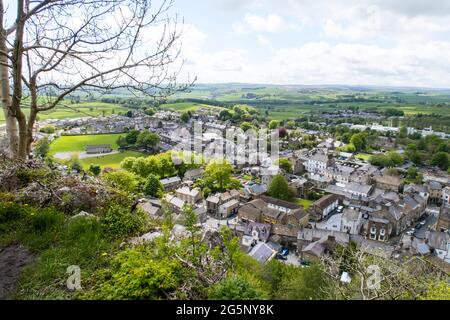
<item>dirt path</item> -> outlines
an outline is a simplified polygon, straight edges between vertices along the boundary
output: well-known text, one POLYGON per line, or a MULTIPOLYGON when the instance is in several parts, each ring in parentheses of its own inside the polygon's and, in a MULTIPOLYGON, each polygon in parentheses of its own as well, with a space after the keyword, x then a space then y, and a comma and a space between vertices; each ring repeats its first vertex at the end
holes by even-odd
POLYGON ((23 268, 34 260, 34 256, 29 250, 24 247, 20 245, 14 244, 0 250, 0 300, 8 299, 9 295, 15 291, 19 280, 20 274, 23 268))

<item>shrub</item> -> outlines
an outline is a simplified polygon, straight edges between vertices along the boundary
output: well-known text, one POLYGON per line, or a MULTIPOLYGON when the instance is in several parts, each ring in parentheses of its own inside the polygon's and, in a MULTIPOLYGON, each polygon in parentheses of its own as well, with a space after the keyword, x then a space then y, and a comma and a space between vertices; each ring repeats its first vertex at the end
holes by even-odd
POLYGON ((112 204, 100 220, 102 228, 107 235, 112 238, 123 238, 136 235, 144 231, 146 227, 147 221, 147 216, 141 210, 137 210, 132 212, 127 208, 122 207, 116 204, 112 204))
POLYGON ((211 288, 209 296, 210 299, 227 300, 248 300, 261 299, 261 295, 256 289, 251 286, 249 282, 242 278, 238 277, 232 277, 224 280, 215 286, 211 288))

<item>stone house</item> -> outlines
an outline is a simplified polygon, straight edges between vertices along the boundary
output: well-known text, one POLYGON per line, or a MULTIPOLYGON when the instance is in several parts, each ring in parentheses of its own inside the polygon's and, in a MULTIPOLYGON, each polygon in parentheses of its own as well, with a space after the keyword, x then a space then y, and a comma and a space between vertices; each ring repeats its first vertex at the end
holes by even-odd
POLYGON ((294 179, 289 183, 289 187, 296 191, 296 196, 302 198, 307 198, 307 193, 312 187, 312 183, 306 179, 301 177, 294 179))
POLYGON ((212 216, 219 218, 226 218, 236 213, 238 209, 240 204, 239 200, 240 198, 240 194, 238 190, 232 189, 232 190, 208 196, 206 203, 207 213, 212 216))
POLYGON ((428 201, 430 204, 441 205, 442 201, 443 188, 441 183, 436 181, 428 181, 427 185, 429 196, 428 201))
POLYGON ((362 213, 358 210, 351 208, 345 208, 342 215, 341 232, 344 232, 352 235, 356 235, 360 233, 361 229, 362 229, 363 223, 362 213))
POLYGON ((319 221, 326 217, 339 206, 339 204, 341 201, 341 197, 335 194, 330 194, 324 196, 318 200, 313 203, 310 208, 311 219, 315 221, 319 221))
POLYGON ((174 190, 181 184, 181 180, 178 176, 174 176, 174 177, 165 178, 160 180, 161 183, 165 191, 166 192, 174 190))
POLYGON ((438 220, 437 221, 436 226, 436 230, 442 232, 450 232, 450 207, 441 207, 438 220))
POLYGON ((385 175, 378 175, 380 176, 375 176, 374 179, 377 188, 378 188, 386 190, 390 190, 396 192, 401 192, 402 190, 402 186, 403 186, 401 178, 397 176, 385 175))
POLYGON ((202 177, 203 173, 204 173, 204 169, 200 168, 196 169, 187 170, 184 175, 183 180, 188 181, 186 180, 193 181, 194 181, 202 177))
POLYGON ((189 187, 185 186, 181 188, 180 188, 175 191, 177 197, 190 204, 193 205, 202 199, 202 194, 200 189, 199 188, 195 188, 191 189, 189 187))

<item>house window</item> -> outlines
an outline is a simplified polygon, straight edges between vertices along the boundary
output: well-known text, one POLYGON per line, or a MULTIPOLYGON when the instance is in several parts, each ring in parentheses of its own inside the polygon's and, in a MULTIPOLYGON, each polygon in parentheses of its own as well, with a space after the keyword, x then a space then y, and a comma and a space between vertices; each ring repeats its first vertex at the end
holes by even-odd
POLYGON ((380 234, 379 239, 381 241, 385 241, 385 236, 380 234))
POLYGON ((370 232, 372 234, 376 234, 376 228, 375 227, 371 227, 370 232))
POLYGON ((371 233, 370 235, 370 239, 375 240, 376 239, 376 235, 371 233))
POLYGON ((386 229, 382 228, 380 230, 380 235, 384 236, 385 234, 385 230, 386 229))

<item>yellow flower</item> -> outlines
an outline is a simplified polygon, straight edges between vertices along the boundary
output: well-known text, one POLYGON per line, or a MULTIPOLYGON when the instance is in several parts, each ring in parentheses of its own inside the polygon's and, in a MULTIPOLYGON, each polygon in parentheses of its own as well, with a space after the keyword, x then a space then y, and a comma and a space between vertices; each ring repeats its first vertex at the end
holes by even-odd
POLYGON ((107 256, 109 254, 106 252, 104 252, 100 255, 103 256, 107 256))

